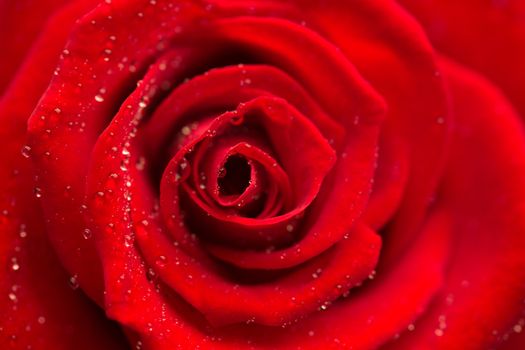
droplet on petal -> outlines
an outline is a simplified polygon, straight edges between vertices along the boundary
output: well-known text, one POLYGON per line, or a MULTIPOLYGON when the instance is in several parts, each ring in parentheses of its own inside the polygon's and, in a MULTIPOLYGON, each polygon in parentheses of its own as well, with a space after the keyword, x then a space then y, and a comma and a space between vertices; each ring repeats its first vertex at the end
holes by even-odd
POLYGON ((86 239, 90 239, 92 237, 92 233, 90 229, 89 228, 85 228, 87 229, 84 229, 82 234, 85 240, 86 239))
POLYGON ((29 158, 31 155, 31 147, 26 145, 27 146, 22 147, 21 151, 22 155, 26 158, 29 158))
POLYGON ((68 281, 69 286, 74 290, 78 289, 79 285, 78 280, 78 276, 76 275, 74 275, 70 277, 68 281))

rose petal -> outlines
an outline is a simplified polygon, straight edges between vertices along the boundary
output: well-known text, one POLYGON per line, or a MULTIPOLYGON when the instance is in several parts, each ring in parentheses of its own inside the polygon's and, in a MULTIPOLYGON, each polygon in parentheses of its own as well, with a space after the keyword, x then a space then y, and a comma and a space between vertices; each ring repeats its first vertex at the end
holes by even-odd
POLYGON ((405 335, 394 348, 415 348, 472 349, 489 347, 516 322, 523 309, 525 259, 522 252, 525 247, 523 213, 523 175, 525 171, 525 136, 515 113, 506 100, 486 81, 475 74, 443 59, 442 65, 450 81, 457 121, 453 138, 453 151, 447 170, 440 201, 453 214, 455 249, 444 285, 439 298, 416 325, 417 332, 405 335))
POLYGON ((525 101, 522 94, 525 89, 525 73, 522 68, 525 57, 525 3, 519 0, 469 1, 439 0, 399 0, 401 4, 409 9, 423 26, 436 48, 460 62, 485 75, 502 88, 521 114, 525 116, 525 101))

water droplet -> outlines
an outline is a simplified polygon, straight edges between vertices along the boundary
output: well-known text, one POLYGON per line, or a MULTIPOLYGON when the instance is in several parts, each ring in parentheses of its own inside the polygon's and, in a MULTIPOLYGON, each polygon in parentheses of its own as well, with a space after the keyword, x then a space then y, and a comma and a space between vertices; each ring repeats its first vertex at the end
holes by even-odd
POLYGON ((155 280, 156 276, 156 275, 155 271, 151 268, 150 267, 147 271, 146 276, 147 278, 150 282, 155 280))
POLYGON ((167 260, 168 259, 164 256, 162 255, 158 257, 155 262, 157 266, 161 267, 161 268, 166 266, 167 260))
POLYGON ((21 224, 19 230, 19 235, 22 239, 23 238, 27 237, 26 226, 25 224, 21 224))
POLYGON ((70 277, 68 281, 69 286, 74 290, 78 289, 79 285, 78 280, 78 276, 76 275, 74 275, 70 277))
POLYGON ((286 229, 288 232, 292 232, 294 230, 294 226, 290 224, 289 223, 286 227, 286 229))
POLYGON ((84 239, 90 239, 92 237, 92 233, 90 229, 89 228, 85 228, 82 233, 84 239))
POLYGON ((26 158, 29 158, 31 155, 31 147, 26 145, 23 147, 22 147, 21 151, 22 155, 26 158))
POLYGON ((96 99, 94 100, 100 103, 104 101, 103 95, 102 97, 100 94, 97 94, 94 98, 96 99))
POLYGON ((42 192, 40 188, 39 187, 35 187, 34 190, 34 194, 36 198, 41 198, 42 196, 42 192))
POLYGON ((136 162, 136 169, 139 170, 144 170, 146 161, 144 157, 139 157, 136 162))
POLYGON ((133 246, 134 240, 133 236, 131 235, 125 235, 124 238, 124 243, 125 247, 129 248, 133 246))
POLYGON ((191 130, 189 126, 185 126, 181 129, 181 133, 186 136, 188 136, 191 132, 191 130))
POLYGON ((39 324, 44 324, 46 321, 45 317, 41 316, 37 318, 37 320, 39 324))

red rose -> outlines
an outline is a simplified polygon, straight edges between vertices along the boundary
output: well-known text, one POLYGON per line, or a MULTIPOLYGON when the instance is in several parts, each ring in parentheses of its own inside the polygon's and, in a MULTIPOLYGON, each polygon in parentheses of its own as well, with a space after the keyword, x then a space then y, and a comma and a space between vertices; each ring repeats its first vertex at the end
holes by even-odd
POLYGON ((418 22, 394 1, 257 1, 91 0, 31 2, 0 1, 0 36, 5 49, 0 68, 0 138, 3 150, 0 178, 0 225, 2 254, 0 348, 15 349, 374 349, 519 349, 523 343, 525 286, 525 137, 520 119, 504 94, 525 114, 521 63, 525 54, 523 6, 504 2, 400 1, 420 19, 437 51, 418 22), (503 94, 478 74, 457 63, 468 64, 501 85, 503 94))

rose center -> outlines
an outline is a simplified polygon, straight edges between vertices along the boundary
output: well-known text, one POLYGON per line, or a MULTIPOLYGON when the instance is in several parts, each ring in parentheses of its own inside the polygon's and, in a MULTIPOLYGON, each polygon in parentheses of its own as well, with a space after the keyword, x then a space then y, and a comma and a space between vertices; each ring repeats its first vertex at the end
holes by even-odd
POLYGON ((242 194, 246 190, 250 183, 251 173, 251 167, 245 157, 238 155, 231 155, 226 161, 223 167, 220 171, 218 179, 219 191, 221 195, 225 196, 238 195, 242 194))

